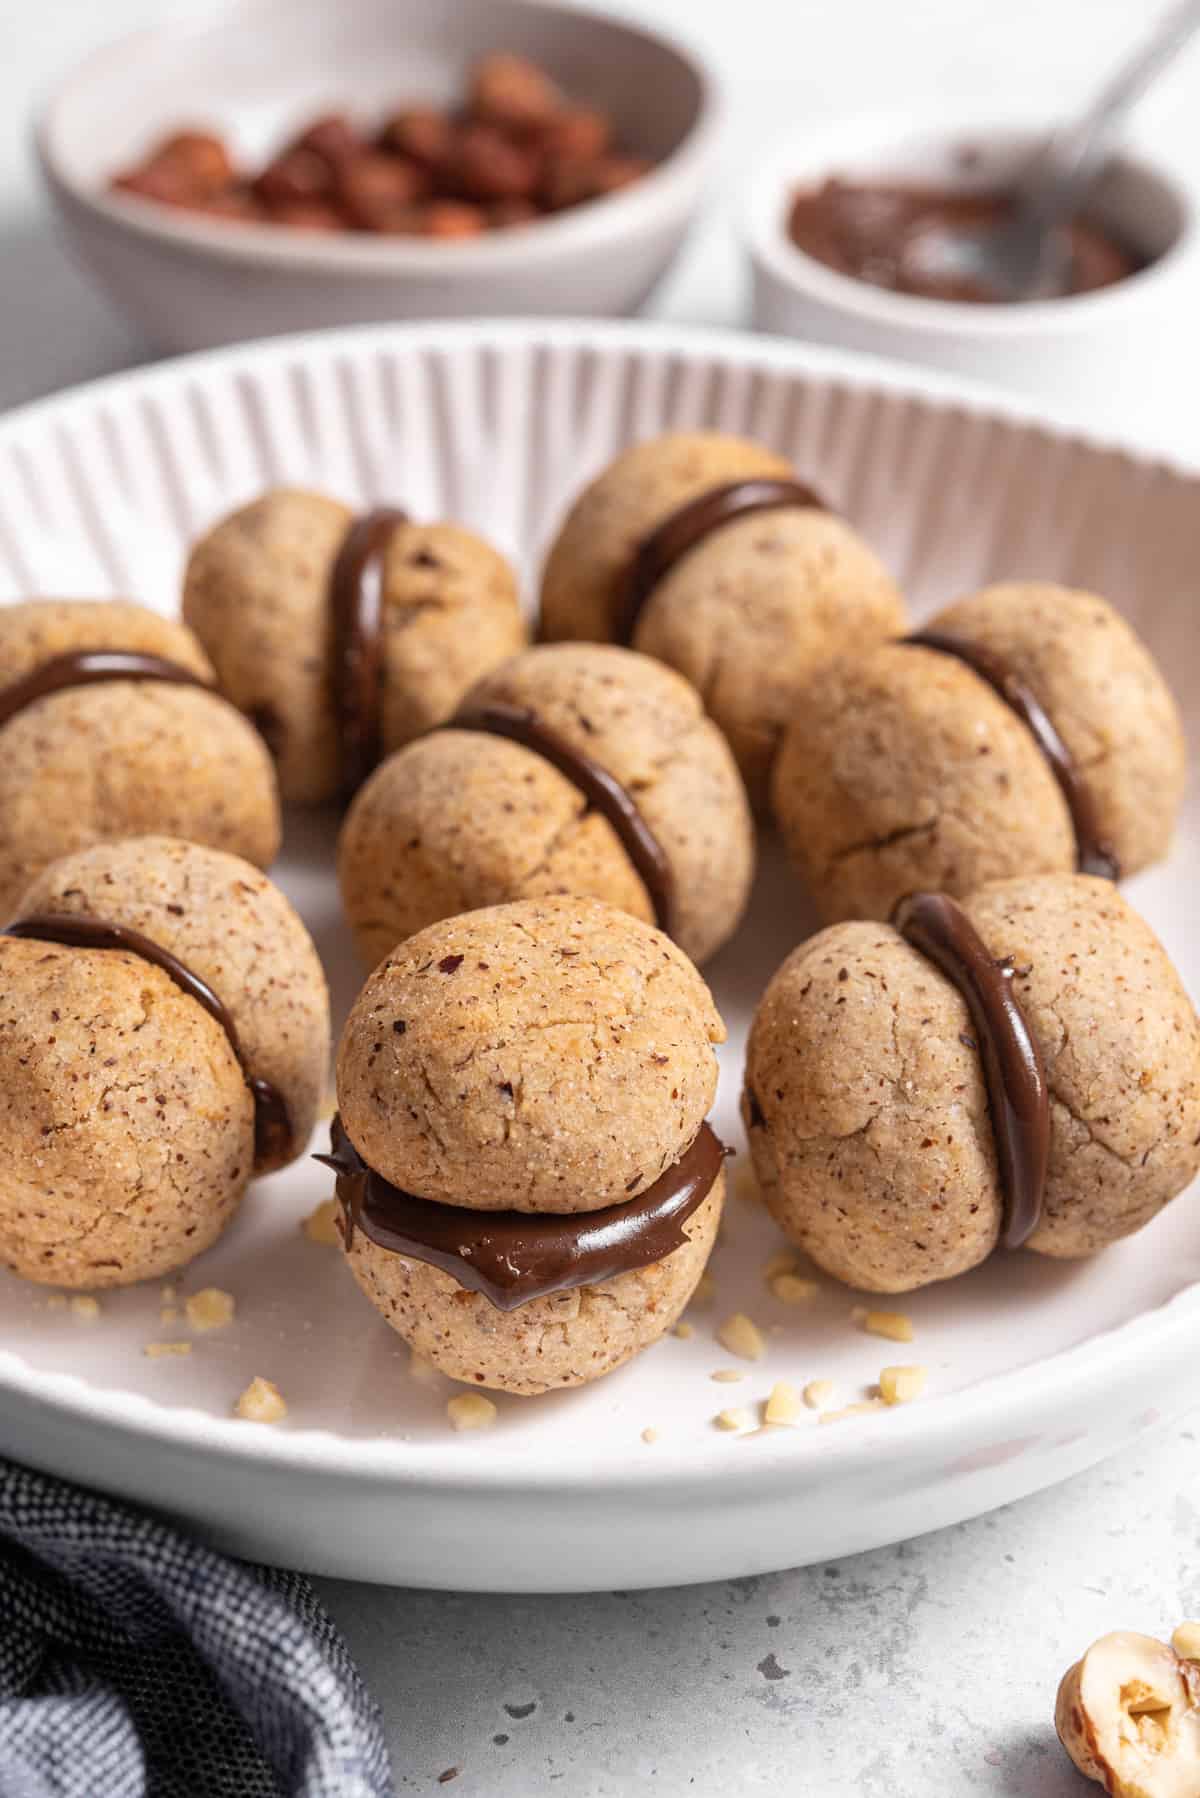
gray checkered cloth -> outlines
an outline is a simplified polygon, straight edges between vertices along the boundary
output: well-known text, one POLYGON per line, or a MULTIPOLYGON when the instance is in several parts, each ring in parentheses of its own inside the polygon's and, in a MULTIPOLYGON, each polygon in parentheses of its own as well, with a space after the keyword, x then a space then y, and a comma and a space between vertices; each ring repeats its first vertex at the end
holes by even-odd
POLYGON ((22 1467, 0 1462, 0 1798, 394 1798, 379 1718, 343 1642, 304 1578, 231 1561, 143 1513, 22 1467))

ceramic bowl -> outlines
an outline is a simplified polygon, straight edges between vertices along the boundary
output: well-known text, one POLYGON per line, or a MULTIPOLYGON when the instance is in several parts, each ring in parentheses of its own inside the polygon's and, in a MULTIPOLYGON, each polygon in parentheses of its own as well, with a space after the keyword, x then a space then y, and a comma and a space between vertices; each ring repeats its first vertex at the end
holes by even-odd
POLYGON ((834 271, 794 246, 786 230, 790 198, 797 188, 839 173, 970 190, 1003 188, 1046 134, 1046 120, 990 126, 967 113, 931 117, 927 108, 920 119, 853 120, 828 131, 795 135, 771 151, 752 179, 742 214, 753 274, 753 321, 759 329, 907 360, 1034 394, 1041 404, 1064 408, 1095 427, 1151 434, 1173 362, 1190 351, 1200 259, 1200 192, 1193 176, 1165 169, 1136 151, 1115 159, 1093 195, 1087 212, 1143 254, 1149 265, 1132 278, 1096 293, 1051 301, 996 305, 947 302, 892 292, 834 271))
POLYGON ((162 23, 98 51, 73 70, 45 105, 35 130, 38 157, 72 251, 118 306, 159 348, 192 349, 303 328, 425 317, 517 313, 622 314, 638 307, 672 261, 699 200, 713 145, 717 100, 713 74, 694 54, 660 34, 593 11, 533 0, 237 0, 211 19, 162 23), (475 59, 500 47, 538 59, 572 93, 609 110, 624 141, 655 160, 654 171, 625 191, 529 226, 458 242, 292 232, 282 228, 236 226, 107 191, 107 180, 181 123, 209 126, 228 138, 240 159, 258 160, 323 110, 346 109, 369 120, 408 97, 450 102, 475 59))

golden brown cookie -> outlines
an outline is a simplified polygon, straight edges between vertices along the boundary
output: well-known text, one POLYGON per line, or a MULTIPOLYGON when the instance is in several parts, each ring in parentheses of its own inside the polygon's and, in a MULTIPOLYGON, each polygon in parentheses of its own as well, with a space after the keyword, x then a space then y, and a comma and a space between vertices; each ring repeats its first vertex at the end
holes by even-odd
POLYGON ((55 858, 94 843, 158 831, 230 851, 265 868, 279 851, 280 820, 274 771, 259 736, 210 687, 213 672, 197 641, 184 626, 127 602, 38 600, 0 608, 0 664, 5 672, 0 704, 0 917, 7 915, 31 879, 55 858), (117 658, 118 674, 89 681, 98 652, 117 658))
POLYGON ((372 965, 406 936, 456 912, 541 894, 570 893, 605 900, 649 922, 657 918, 694 960, 705 961, 733 933, 745 907, 754 868, 753 829, 744 790, 727 745, 686 682, 652 659, 612 646, 564 644, 537 647, 500 665, 474 687, 462 707, 478 719, 491 708, 531 715, 573 759, 572 771, 530 743, 452 724, 388 758, 359 793, 343 826, 338 872, 347 914, 364 960, 372 965), (629 837, 589 800, 585 777, 588 764, 617 782, 660 852, 665 884, 631 858, 629 837))
POLYGON ((455 1377, 524 1393, 583 1383, 623 1361, 669 1328, 692 1292, 714 1240, 723 1190, 720 1147, 703 1122, 717 1083, 712 1045, 725 1034, 703 981, 684 955, 657 930, 595 902, 555 898, 499 906, 435 924, 403 944, 370 977, 348 1020, 338 1054, 339 1121, 333 1137, 348 1256, 364 1291, 406 1340, 455 1377))
MULTIPOLYGON (((996 1113, 985 1079, 981 1033, 959 986, 890 925, 854 921, 826 929, 797 949, 774 976, 757 1010, 748 1045, 744 1109, 754 1161, 769 1209, 789 1237, 840 1279, 872 1291, 906 1291, 962 1272, 986 1258, 999 1239, 1010 1194, 1001 1178, 996 1113)), ((968 896, 961 904, 992 962, 1011 968, 1011 988, 1042 1059, 1047 1100, 1044 1190, 1027 1246, 1046 1255, 1089 1255, 1147 1224, 1200 1170, 1200 1024, 1176 972, 1151 930, 1108 881, 1074 875, 1048 875, 997 883, 968 896)))
POLYGON ((667 663, 688 678, 729 740, 755 805, 765 804, 770 765, 803 683, 848 642, 861 646, 905 630, 904 601, 879 561, 848 524, 824 507, 815 494, 799 492, 768 508, 737 515, 738 496, 719 501, 723 488, 796 480, 787 461, 746 440, 715 433, 680 433, 645 441, 624 452, 578 497, 548 555, 542 583, 542 634, 549 640, 569 638, 624 642, 667 663), (639 553, 651 538, 680 523, 685 510, 694 521, 661 557, 630 608, 626 582, 639 553))
POLYGON ((1094 595, 1034 582, 986 589, 936 615, 911 642, 878 646, 864 655, 849 652, 809 685, 783 741, 773 774, 773 806, 794 863, 826 919, 886 916, 902 894, 920 888, 961 894, 987 882, 1030 872, 1134 872, 1167 851, 1182 795, 1186 756, 1176 709, 1161 674, 1126 622, 1094 595))
MULTIPOLYGON (((342 675, 335 649, 334 591, 339 561, 356 521, 350 509, 319 493, 276 488, 219 522, 191 551, 184 583, 183 614, 212 657, 223 691, 262 731, 276 758, 283 795, 289 801, 314 805, 334 798, 346 785, 337 698, 342 675)), ((493 664, 520 649, 525 639, 515 575, 504 558, 480 537, 452 523, 417 524, 397 516, 378 531, 362 579, 378 578, 381 609, 377 735, 384 754, 448 716, 468 687, 493 664)))
POLYGON ((328 1065, 329 1013, 324 976, 309 936, 282 893, 248 863, 207 848, 161 837, 96 846, 50 866, 24 896, 10 934, 0 938, 0 1109, 9 1147, 0 1195, 0 1261, 28 1279, 74 1287, 115 1286, 163 1276, 188 1263, 222 1232, 252 1178, 303 1153, 315 1121, 328 1065))

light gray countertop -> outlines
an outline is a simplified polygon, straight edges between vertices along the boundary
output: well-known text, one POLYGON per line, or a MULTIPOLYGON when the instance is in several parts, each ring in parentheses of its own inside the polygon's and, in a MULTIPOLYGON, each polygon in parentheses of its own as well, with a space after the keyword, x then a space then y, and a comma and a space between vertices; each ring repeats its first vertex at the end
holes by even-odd
MULTIPOLYGON (((1200 1431, 1184 1424, 1147 1438, 1134 1461, 1109 1465, 989 1518, 830 1566, 687 1590, 550 1598, 447 1595, 318 1582, 385 1714, 400 1791, 511 1798, 649 1793, 714 1798, 766 1790, 824 1798, 921 1798, 970 1792, 1014 1798, 1064 1798, 1090 1790, 1071 1772, 1052 1735, 1053 1694, 1060 1673, 1095 1636, 1118 1625, 1167 1634, 1182 1617, 1200 1615, 1200 1431)), ((745 312, 728 202, 760 141, 797 122, 859 107, 919 107, 922 95, 954 92, 986 109, 1013 91, 1069 104, 1148 11, 1136 0, 911 0, 903 7, 886 0, 645 0, 642 11, 677 23, 713 46, 732 90, 724 189, 653 308, 661 317, 737 324, 745 312)), ((0 1, 0 406, 139 360, 139 345, 67 264, 54 242, 27 156, 26 125, 36 93, 90 42, 169 11, 168 0, 108 0, 101 10, 80 0, 0 1)), ((1200 67, 1180 68, 1152 103, 1147 122, 1173 154, 1200 157, 1193 124, 1200 67)), ((1200 455, 1200 412, 1184 383, 1163 401, 1161 449, 1200 455)))

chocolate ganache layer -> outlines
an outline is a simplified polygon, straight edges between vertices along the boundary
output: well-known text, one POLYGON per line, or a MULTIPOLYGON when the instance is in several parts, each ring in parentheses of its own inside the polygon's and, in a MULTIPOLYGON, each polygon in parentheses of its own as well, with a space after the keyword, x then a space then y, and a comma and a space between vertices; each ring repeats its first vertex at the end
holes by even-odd
POLYGON ((254 1105, 256 1166, 273 1166, 291 1157, 292 1143, 291 1123, 283 1096, 271 1082, 254 1075, 246 1065, 233 1016, 209 984, 165 948, 129 926, 85 914, 41 913, 11 921, 2 932, 5 936, 41 941, 66 947, 126 951, 162 969, 181 990, 198 1002, 222 1028, 244 1074, 254 1105))
POLYGON ((625 645, 631 644, 641 612, 657 585, 690 550, 716 531, 738 519, 763 511, 790 508, 830 509, 815 491, 802 483, 783 479, 755 478, 714 487, 672 512, 640 541, 616 587, 612 618, 613 639, 625 645))
POLYGON ((1026 725, 1047 762, 1068 806, 1076 841, 1079 872, 1113 880, 1120 879, 1120 864, 1111 846, 1103 839, 1093 796, 1070 751, 1032 689, 1000 656, 966 638, 933 631, 912 633, 902 642, 956 658, 982 678, 1026 725))
POLYGON ((0 690, 0 728, 37 701, 61 691, 115 681, 161 682, 198 687, 209 692, 216 691, 212 682, 181 665, 153 654, 124 650, 102 649, 79 649, 61 653, 46 660, 24 676, 0 690))
POLYGON ((1012 987, 1014 971, 1010 960, 994 961, 964 909, 944 894, 918 893, 899 901, 891 920, 904 939, 936 965, 956 987, 968 1006, 978 1037, 1005 1205, 1004 1246, 1018 1249, 1033 1233, 1041 1219, 1049 1157, 1050 1129, 1049 1093, 1041 1053, 1012 987))
POLYGON ((380 1248, 436 1266, 504 1312, 551 1293, 596 1284, 662 1260, 685 1243, 684 1225, 710 1193, 727 1152, 706 1123, 682 1156, 639 1196, 604 1209, 567 1215, 477 1210, 426 1200, 391 1185, 364 1162, 336 1115, 331 1126, 331 1154, 315 1157, 336 1172, 344 1242, 349 1251, 357 1229, 380 1248))
POLYGON ((345 798, 351 797, 379 761, 382 750, 382 712, 384 644, 383 560, 393 533, 408 517, 401 509, 382 507, 368 511, 351 524, 332 566, 329 583, 329 604, 332 632, 331 667, 333 705, 339 745, 341 782, 345 798))
POLYGON ((581 792, 590 808, 607 819, 647 890, 659 928, 672 935, 674 876, 667 854, 645 820, 628 790, 605 768, 542 721, 534 710, 496 701, 464 706, 443 726, 437 727, 489 734, 515 742, 544 758, 581 792))

